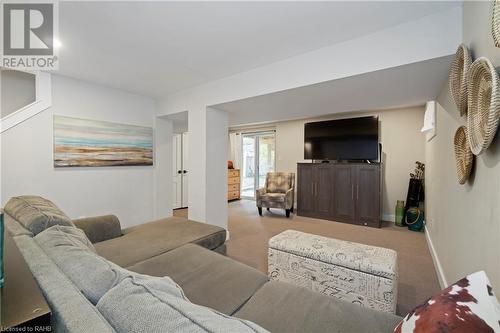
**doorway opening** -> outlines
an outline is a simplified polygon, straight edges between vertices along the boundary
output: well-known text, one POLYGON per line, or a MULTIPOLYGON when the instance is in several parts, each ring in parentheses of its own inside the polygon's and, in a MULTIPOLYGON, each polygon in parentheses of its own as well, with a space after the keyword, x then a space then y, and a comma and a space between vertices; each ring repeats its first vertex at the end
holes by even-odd
POLYGON ((164 119, 169 120, 172 124, 172 135, 171 158, 172 162, 171 166, 172 188, 172 209, 188 208, 188 182, 189 168, 188 161, 189 137, 188 133, 189 129, 188 122, 188 110, 176 113, 170 114, 163 117, 164 119))
POLYGON ((172 205, 173 209, 185 208, 188 207, 188 132, 173 135, 173 157, 172 159, 173 163, 173 203, 172 205))
POLYGON ((275 160, 276 156, 275 133, 273 130, 264 132, 246 133, 242 134, 242 164, 241 187, 241 197, 255 199, 255 190, 264 186, 267 172, 275 171, 275 160))

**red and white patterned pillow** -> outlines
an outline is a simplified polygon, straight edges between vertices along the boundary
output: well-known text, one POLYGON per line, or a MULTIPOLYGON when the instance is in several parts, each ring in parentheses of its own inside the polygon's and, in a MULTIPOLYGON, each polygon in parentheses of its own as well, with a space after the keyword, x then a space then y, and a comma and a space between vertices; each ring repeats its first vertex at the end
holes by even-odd
POLYGON ((472 274, 451 285, 432 297, 423 304, 419 305, 404 318, 394 330, 395 333, 420 332, 430 333, 447 332, 466 333, 473 332, 477 333, 486 332, 500 332, 500 306, 494 294, 490 283, 484 271, 480 271, 472 274))

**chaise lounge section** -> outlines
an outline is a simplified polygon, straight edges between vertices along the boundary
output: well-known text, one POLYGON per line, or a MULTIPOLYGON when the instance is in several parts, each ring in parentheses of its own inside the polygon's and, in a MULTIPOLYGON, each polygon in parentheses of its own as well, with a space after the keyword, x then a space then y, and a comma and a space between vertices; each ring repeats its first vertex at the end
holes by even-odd
POLYGON ((170 217, 128 228, 122 230, 118 218, 112 215, 73 220, 74 225, 83 230, 91 241, 99 254, 109 260, 123 267, 129 266, 162 254, 189 243, 193 243, 214 251, 225 253, 226 230, 219 227, 178 217, 170 217))

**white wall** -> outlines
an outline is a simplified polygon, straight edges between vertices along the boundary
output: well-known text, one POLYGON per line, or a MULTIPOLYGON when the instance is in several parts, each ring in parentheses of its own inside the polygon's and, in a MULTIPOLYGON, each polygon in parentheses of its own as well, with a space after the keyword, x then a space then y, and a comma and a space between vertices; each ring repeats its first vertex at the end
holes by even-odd
POLYGON ((227 211, 227 149, 228 118, 226 112, 209 108, 199 105, 190 106, 188 115, 189 129, 188 163, 189 167, 188 196, 188 218, 194 220, 204 222, 222 227, 226 229, 228 224, 227 211))
POLYGON ((194 106, 189 109, 188 115, 189 131, 188 154, 188 164, 189 168, 188 183, 188 217, 193 220, 206 222, 206 190, 207 192, 206 183, 207 176, 206 167, 207 156, 206 147, 206 109, 202 106, 194 106))
POLYGON ((7 70, 1 69, 0 74, 1 88, 0 119, 15 111, 35 101, 36 96, 35 87, 36 83, 35 79, 35 75, 23 72, 12 70, 7 70))
POLYGON ((273 125, 276 131, 276 167, 277 171, 293 172, 297 173, 297 162, 305 162, 303 149, 304 139, 304 126, 306 122, 344 118, 377 115, 379 119, 380 142, 382 143, 384 156, 383 179, 382 185, 383 189, 383 220, 394 221, 394 212, 396 200, 405 200, 408 186, 409 173, 413 172, 416 160, 424 162, 425 158, 425 137, 420 131, 423 121, 424 107, 414 107, 412 108, 338 114, 324 117, 282 122, 278 122, 273 125))
POLYGON ((173 168, 172 162, 173 154, 173 145, 174 125, 172 121, 158 117, 155 120, 155 152, 153 189, 154 193, 154 218, 166 217, 172 215, 173 203, 172 180, 173 168))
MULTIPOLYGON (((452 283, 466 275, 479 270, 485 270, 496 291, 500 288, 500 145, 498 135, 489 149, 475 159, 475 166, 470 180, 464 185, 458 185, 453 147, 453 139, 456 129, 467 121, 461 116, 451 99, 447 83, 443 88, 438 100, 439 104, 437 114, 437 136, 426 145, 427 175, 426 181, 427 207, 427 235, 434 248, 442 285, 452 283)), ((483 56, 488 57, 496 66, 500 66, 500 49, 494 47, 491 31, 491 2, 465 2, 463 16, 464 21, 463 42, 472 49, 473 59, 483 56)))
POLYGON ((206 222, 227 229, 228 225, 227 193, 227 149, 228 143, 227 139, 228 127, 228 117, 226 112, 209 108, 206 112, 207 116, 206 155, 207 153, 206 174, 207 193, 206 196, 206 222))
POLYGON ((167 216, 171 214, 171 209, 168 189, 162 192, 160 183, 166 179, 165 174, 171 175, 168 162, 164 166, 157 164, 172 154, 162 149, 171 149, 168 136, 169 124, 163 124, 155 130, 156 150, 155 166, 104 167, 96 168, 53 168, 53 115, 60 115, 155 127, 156 104, 152 99, 60 76, 52 75, 52 107, 16 126, 2 133, 1 177, 2 205, 12 196, 26 194, 35 194, 44 196, 52 200, 72 218, 105 214, 116 214, 124 227, 146 222, 160 216, 167 216))

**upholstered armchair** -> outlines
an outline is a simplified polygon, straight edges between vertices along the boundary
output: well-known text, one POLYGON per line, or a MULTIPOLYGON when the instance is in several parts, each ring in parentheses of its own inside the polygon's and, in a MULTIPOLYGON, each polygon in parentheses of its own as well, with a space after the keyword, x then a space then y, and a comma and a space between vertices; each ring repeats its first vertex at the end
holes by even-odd
POLYGON ((286 216, 289 217, 291 211, 293 214, 294 206, 295 176, 295 173, 277 172, 269 172, 266 176, 265 186, 256 190, 256 204, 260 215, 262 216, 262 207, 266 207, 268 211, 271 208, 276 208, 285 209, 286 216))

